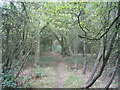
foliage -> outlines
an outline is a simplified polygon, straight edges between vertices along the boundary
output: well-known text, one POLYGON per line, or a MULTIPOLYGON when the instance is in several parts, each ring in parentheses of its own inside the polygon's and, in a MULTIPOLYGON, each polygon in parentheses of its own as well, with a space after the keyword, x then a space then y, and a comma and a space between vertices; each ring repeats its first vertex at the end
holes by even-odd
MULTIPOLYGON (((115 66, 116 61, 119 57, 119 35, 120 37, 119 26, 120 9, 119 2, 111 2, 113 3, 105 2, 93 2, 89 3, 85 2, 67 2, 65 3, 61 2, 57 3, 43 2, 35 3, 29 2, 31 3, 23 2, 9 2, 1 6, 2 24, 2 70, 3 78, 1 78, 3 86, 12 87, 16 87, 15 82, 26 65, 30 62, 32 63, 34 68, 36 65, 41 67, 52 66, 55 64, 55 59, 54 54, 50 56, 49 55, 43 56, 41 55, 47 52, 55 52, 64 56, 65 56, 63 62, 71 66, 77 66, 78 68, 82 68, 86 60, 88 64, 88 68, 93 65, 100 66, 101 68, 98 74, 93 73, 97 78, 92 81, 91 85, 101 76, 104 69, 108 62, 115 61, 110 65, 115 66), (94 54, 99 55, 95 62, 94 58, 94 54), (94 64, 98 59, 99 61, 98 65, 94 64), (102 56, 99 58, 100 54, 102 56)), ((74 81, 72 80, 78 80, 76 85, 82 81, 82 79, 78 79, 78 77, 71 75, 66 82, 68 86, 74 81)), ((47 84, 46 80, 42 82, 47 86, 49 84, 51 88, 54 84, 54 82, 50 85, 50 80, 47 84)), ((41 76, 41 69, 36 72, 36 76, 41 76)), ((27 78, 22 78, 27 80, 32 77, 27 78)), ((20 87, 27 87, 26 83, 25 85, 20 87)), ((49 69, 51 72, 55 72, 53 70, 49 69)), ((108 67, 105 68, 109 71, 108 67)), ((97 68, 96 66, 96 70, 98 70, 97 68)), ((90 87, 90 85, 87 86, 90 87)), ((87 63, 86 66, 87 68, 87 63)), ((94 71, 94 66, 93 69, 94 71)))
POLYGON ((14 76, 11 74, 7 74, 7 75, 3 73, 2 74, 1 76, 3 77, 0 78, 2 82, 1 84, 2 86, 0 87, 5 88, 7 87, 8 88, 14 88, 18 85, 15 83, 14 82, 14 76), (5 78, 5 79, 4 80, 4 78, 5 78))

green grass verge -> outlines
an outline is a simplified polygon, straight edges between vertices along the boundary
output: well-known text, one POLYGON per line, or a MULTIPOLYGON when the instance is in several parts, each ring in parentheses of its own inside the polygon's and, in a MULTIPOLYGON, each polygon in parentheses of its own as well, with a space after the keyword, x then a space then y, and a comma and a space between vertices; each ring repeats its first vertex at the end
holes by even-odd
POLYGON ((79 77, 73 74, 70 74, 66 80, 65 81, 63 85, 64 88, 76 88, 80 87, 84 85, 85 81, 82 77, 79 77))

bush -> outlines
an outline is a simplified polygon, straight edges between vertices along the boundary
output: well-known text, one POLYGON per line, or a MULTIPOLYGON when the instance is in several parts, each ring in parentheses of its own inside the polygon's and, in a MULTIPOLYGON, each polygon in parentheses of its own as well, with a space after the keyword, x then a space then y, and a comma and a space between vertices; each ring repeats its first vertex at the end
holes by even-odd
POLYGON ((18 85, 15 83, 14 82, 14 75, 10 74, 6 74, 2 73, 1 77, 2 76, 0 79, 2 82, 1 84, 2 88, 7 88, 5 87, 10 88, 14 88, 18 85))

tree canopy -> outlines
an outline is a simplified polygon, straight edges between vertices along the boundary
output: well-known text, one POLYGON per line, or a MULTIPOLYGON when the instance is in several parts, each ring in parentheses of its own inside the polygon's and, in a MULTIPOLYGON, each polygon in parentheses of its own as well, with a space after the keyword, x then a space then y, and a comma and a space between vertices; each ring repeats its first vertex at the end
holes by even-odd
POLYGON ((88 54, 91 54, 91 60, 94 64, 87 82, 81 87, 86 88, 90 88, 103 74, 106 68, 109 70, 108 66, 109 63, 114 62, 110 65, 114 67, 112 69, 112 75, 110 79, 108 84, 106 84, 105 88, 109 88, 114 78, 115 74, 119 67, 120 49, 120 2, 58 2, 54 3, 48 2, 9 2, 0 6, 1 12, 1 17, 2 27, 0 31, 2 34, 2 76, 3 74, 2 83, 2 87, 17 87, 16 82, 20 75, 20 74, 29 61, 29 57, 34 56, 32 63, 34 63, 34 67, 40 66, 43 60, 41 59, 43 52, 54 52, 65 57, 74 57, 73 60, 78 57, 79 53, 83 55, 83 65, 82 69, 84 75, 87 71, 87 66, 88 68, 90 63, 88 54), (95 58, 92 57, 95 53, 95 58))

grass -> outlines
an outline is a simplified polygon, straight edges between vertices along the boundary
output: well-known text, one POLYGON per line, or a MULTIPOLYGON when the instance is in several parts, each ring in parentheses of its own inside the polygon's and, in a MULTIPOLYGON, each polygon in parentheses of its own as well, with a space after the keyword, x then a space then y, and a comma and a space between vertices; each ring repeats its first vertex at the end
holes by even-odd
POLYGON ((77 63, 78 63, 78 67, 81 67, 82 66, 84 61, 82 56, 77 56, 79 57, 64 57, 63 62, 65 62, 67 65, 72 66, 76 64, 77 63))
POLYGON ((63 85, 64 88, 76 88, 80 87, 84 85, 85 81, 82 77, 79 77, 77 76, 72 73, 70 73, 65 81, 63 85))
MULTIPOLYGON (((80 55, 76 57, 69 56, 71 57, 64 57, 63 62, 65 62, 67 65, 72 66, 74 66, 77 62, 77 67, 80 68, 82 68, 83 67, 84 59, 82 55, 80 55)), ((88 69, 92 69, 92 67, 94 64, 95 58, 90 58, 90 55, 87 56, 88 62, 88 66, 87 64, 88 69)))
MULTIPOLYGON (((62 61, 68 65, 71 66, 75 65, 77 63, 78 64, 78 68, 82 68, 82 66, 84 62, 83 56, 82 55, 78 55, 77 57, 70 56, 68 57, 64 57, 62 61)), ((56 63, 53 62, 55 61, 55 57, 49 55, 45 56, 44 55, 40 56, 39 62, 40 60, 40 65, 41 67, 52 66, 56 63)), ((90 58, 89 54, 88 57, 88 63, 89 61, 88 65, 89 67, 90 65, 89 69, 93 67, 90 67, 93 66, 95 58, 94 60, 94 58, 90 58)), ((33 55, 29 56, 27 61, 31 63, 33 63, 35 58, 35 57, 36 56, 33 55)))
MULTIPOLYGON (((52 66, 54 65, 55 58, 52 56, 40 56, 39 63, 40 61, 40 65, 41 67, 52 66)), ((32 55, 28 57, 27 62, 28 63, 29 63, 33 64, 35 59, 35 57, 36 56, 32 55)))
POLYGON ((36 70, 33 69, 33 71, 36 71, 45 72, 41 75, 46 77, 44 77, 40 78, 31 80, 30 83, 30 85, 34 88, 49 88, 54 87, 55 83, 55 76, 54 78, 55 74, 55 71, 53 67, 48 67, 46 68, 39 68, 39 70, 34 69, 36 70))
MULTIPOLYGON (((45 77, 36 79, 30 80, 29 84, 34 88, 54 88, 55 86, 56 76, 55 78, 56 73, 54 65, 55 65, 55 58, 52 56, 41 56, 40 58, 40 62, 42 63, 40 63, 42 67, 35 68, 31 68, 31 71, 35 73, 37 72, 41 72, 42 74, 40 75, 45 76, 47 77, 45 77), (47 67, 44 67, 45 66, 47 67)), ((62 85, 63 83, 62 87, 65 88, 76 88, 82 86, 83 86, 83 85, 85 82, 84 78, 77 75, 71 70, 69 70, 68 72, 67 67, 66 68, 64 64, 62 67, 63 68, 62 71, 62 75, 64 75, 63 78, 64 76, 63 80, 64 78, 62 85)), ((80 55, 79 57, 78 57, 73 59, 73 57, 65 57, 63 58, 63 62, 65 62, 70 65, 73 65, 74 62, 75 64, 76 60, 79 64, 80 67, 83 63, 83 61, 80 55)), ((33 57, 32 55, 30 58, 30 62, 33 58, 33 57)))
MULTIPOLYGON (((56 60, 55 57, 51 56, 40 56, 40 66, 42 67, 35 68, 31 68, 31 71, 35 73, 35 74, 39 74, 36 72, 41 72, 41 76, 43 76, 42 78, 34 79, 30 80, 29 84, 30 84, 32 88, 54 88, 56 84, 56 75, 55 60, 56 60)), ((79 56, 75 58, 73 57, 64 57, 62 61, 64 65, 60 66, 62 67, 62 72, 61 72, 63 79, 62 84, 62 88, 76 88, 81 87, 85 84, 86 80, 82 74, 82 70, 81 72, 77 71, 77 72, 72 71, 69 67, 72 66, 76 64, 77 61, 78 65, 78 68, 81 70, 84 60, 82 55, 79 55, 79 56), (65 67, 67 65, 68 67, 65 67)), ((100 79, 102 80, 98 80, 92 87, 93 88, 100 87, 104 87, 108 81, 104 80, 100 79)), ((94 63, 93 58, 92 58, 90 59, 89 60, 88 66, 87 68, 91 69, 94 63)), ((29 57, 29 62, 31 62, 33 60, 34 56, 30 56, 32 57, 29 57)), ((113 84, 116 84, 116 82, 113 82, 113 84)))
MULTIPOLYGON (((56 73, 53 67, 49 67, 45 68, 40 68, 39 70, 33 69, 31 70, 35 72, 39 71, 44 72, 43 76, 45 73, 46 77, 40 78, 33 80, 30 81, 30 85, 34 88, 54 88, 55 86, 55 79, 56 81, 55 75, 56 73)), ((85 82, 84 78, 79 76, 74 73, 75 72, 69 71, 69 72, 64 70, 65 71, 62 71, 63 76, 64 74, 64 80, 62 81, 65 81, 61 84, 63 84, 62 87, 65 88, 76 88, 84 85, 85 82)))
POLYGON ((43 62, 39 64, 41 65, 39 66, 44 66, 42 67, 47 66, 53 66, 55 62, 54 63, 55 59, 53 56, 41 56, 40 58, 40 62, 43 62))

